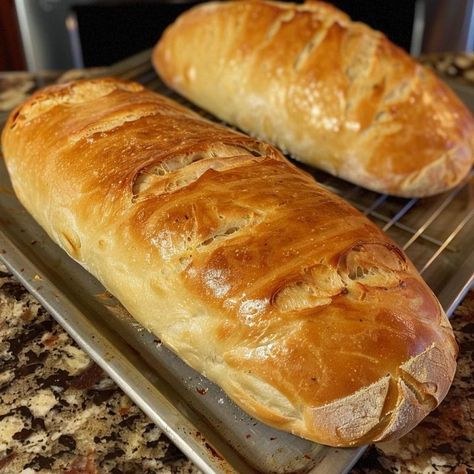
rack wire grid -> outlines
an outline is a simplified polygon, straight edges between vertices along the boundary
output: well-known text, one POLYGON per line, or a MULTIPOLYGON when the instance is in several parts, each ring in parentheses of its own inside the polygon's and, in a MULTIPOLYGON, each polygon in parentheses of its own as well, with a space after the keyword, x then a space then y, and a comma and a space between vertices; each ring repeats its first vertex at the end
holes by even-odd
MULTIPOLYGON (((463 296, 474 283, 474 176, 473 172, 457 187, 443 194, 423 199, 414 198, 410 199, 396 197, 371 191, 300 163, 295 163, 313 175, 320 184, 345 199, 375 223, 402 248, 438 297, 447 314, 451 315, 463 296)), ((149 88, 169 97, 194 110, 212 121, 220 122, 217 118, 197 107, 168 88, 157 76, 151 65, 149 50, 109 67, 107 73, 126 80, 135 80, 149 88)))
MULTIPOLYGON (((373 192, 303 164, 294 162, 300 167, 311 173, 320 184, 345 199, 375 223, 404 250, 439 299, 449 317, 474 282, 474 172, 470 174, 459 186, 445 193, 422 199, 406 199, 373 192)), ((212 121, 223 123, 214 116, 204 111, 177 94, 166 86, 156 74, 151 65, 151 50, 147 50, 130 57, 107 68, 102 68, 87 76, 113 76, 126 80, 136 81, 192 109, 212 121)), ((474 92, 465 87, 454 90, 468 103, 474 103, 474 92)), ((50 74, 44 77, 37 77, 35 86, 38 88, 51 82, 55 76, 50 74)), ((7 118, 5 114, 0 114, 0 122, 7 118)))

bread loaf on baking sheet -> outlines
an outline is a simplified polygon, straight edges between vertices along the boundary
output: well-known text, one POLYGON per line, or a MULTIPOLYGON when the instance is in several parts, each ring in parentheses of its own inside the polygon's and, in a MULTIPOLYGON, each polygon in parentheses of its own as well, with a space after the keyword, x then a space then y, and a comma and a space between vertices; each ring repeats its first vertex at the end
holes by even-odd
POLYGON ((450 89, 429 70, 418 64, 381 34, 360 23, 351 22, 349 17, 330 5, 313 1, 298 6, 289 2, 240 1, 203 4, 186 12, 165 31, 153 54, 153 63, 165 82, 184 96, 227 122, 276 145, 297 159, 364 187, 380 192, 409 197, 422 197, 442 192, 458 184, 468 173, 473 163, 474 123, 471 114, 450 89))
POLYGON ((453 378, 457 348, 451 327, 435 297, 405 256, 374 224, 338 197, 318 185, 311 176, 293 166, 272 146, 207 121, 181 106, 136 84, 107 78, 53 86, 38 92, 11 114, 2 135, 3 154, 18 198, 56 243, 100 280, 142 325, 150 330, 190 365, 220 385, 245 411, 270 425, 327 445, 348 446, 398 437, 410 430, 443 399, 453 378))

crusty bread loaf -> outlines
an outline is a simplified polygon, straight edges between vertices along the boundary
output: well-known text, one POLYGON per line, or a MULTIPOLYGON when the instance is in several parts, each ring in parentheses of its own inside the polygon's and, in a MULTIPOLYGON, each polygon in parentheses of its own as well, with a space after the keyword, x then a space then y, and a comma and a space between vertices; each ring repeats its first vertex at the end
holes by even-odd
POLYGON ((260 1, 241 1, 204 4, 184 13, 164 34, 154 51, 153 62, 164 81, 190 100, 224 120, 287 151, 297 159, 372 190, 402 196, 426 196, 444 191, 459 183, 469 171, 473 163, 474 123, 471 114, 446 85, 431 72, 418 64, 381 34, 360 23, 355 23, 334 7, 320 2, 309 2, 303 5, 260 1))
POLYGON ((449 323, 434 296, 403 253, 376 226, 338 197, 317 185, 312 177, 293 166, 273 147, 205 120, 189 110, 134 83, 103 79, 51 87, 39 92, 11 114, 2 136, 3 152, 17 197, 57 243, 105 285, 143 326, 149 329, 190 365, 220 385, 244 410, 270 425, 325 444, 347 446, 397 437, 407 432, 444 398, 455 372, 456 346, 449 323))

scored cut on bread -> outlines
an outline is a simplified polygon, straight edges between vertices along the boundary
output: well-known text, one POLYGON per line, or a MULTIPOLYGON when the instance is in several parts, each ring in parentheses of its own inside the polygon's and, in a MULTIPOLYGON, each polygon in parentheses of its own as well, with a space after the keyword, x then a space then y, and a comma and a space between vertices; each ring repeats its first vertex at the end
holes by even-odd
POLYGON ((193 102, 227 122, 251 134, 274 144, 297 159, 371 190, 405 197, 422 197, 446 191, 459 183, 469 172, 473 164, 474 122, 471 113, 441 80, 378 32, 361 23, 352 22, 343 12, 325 3, 313 1, 298 5, 288 2, 244 1, 216 2, 199 5, 184 13, 165 32, 153 52, 153 63, 165 83, 193 102))
POLYGON ((403 252, 362 214, 318 184, 307 174, 290 163, 272 146, 210 122, 182 106, 135 83, 106 78, 52 86, 38 92, 10 114, 2 135, 3 154, 17 197, 52 239, 117 297, 133 317, 194 368, 215 382, 244 410, 269 425, 321 443, 336 446, 350 446, 399 437, 412 428, 445 397, 454 374, 457 348, 449 323, 439 303, 403 252))

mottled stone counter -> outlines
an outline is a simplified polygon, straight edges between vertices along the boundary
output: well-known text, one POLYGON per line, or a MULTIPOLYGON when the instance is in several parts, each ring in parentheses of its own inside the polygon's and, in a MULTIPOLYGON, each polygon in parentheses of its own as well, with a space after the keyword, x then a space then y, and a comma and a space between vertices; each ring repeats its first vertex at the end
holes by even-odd
POLYGON ((41 472, 76 473, 136 473, 175 472, 190 473, 198 471, 166 437, 130 400, 82 350, 22 286, 0 264, 0 472, 9 474, 41 472))

